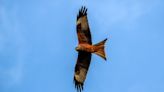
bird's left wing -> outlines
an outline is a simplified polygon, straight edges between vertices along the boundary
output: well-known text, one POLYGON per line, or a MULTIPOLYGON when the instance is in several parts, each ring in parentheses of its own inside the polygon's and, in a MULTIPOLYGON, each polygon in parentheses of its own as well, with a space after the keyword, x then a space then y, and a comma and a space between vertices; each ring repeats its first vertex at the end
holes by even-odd
POLYGON ((92 44, 91 37, 91 35, 88 22, 87 17, 87 8, 83 7, 79 10, 79 14, 77 16, 77 23, 76 21, 77 26, 76 27, 78 38, 79 43, 83 43, 92 44))

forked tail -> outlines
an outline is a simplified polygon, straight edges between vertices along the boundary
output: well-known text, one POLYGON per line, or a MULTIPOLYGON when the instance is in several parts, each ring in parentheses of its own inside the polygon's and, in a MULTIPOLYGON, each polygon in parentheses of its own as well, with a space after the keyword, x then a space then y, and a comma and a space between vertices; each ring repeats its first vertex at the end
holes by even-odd
POLYGON ((105 45, 104 47, 106 40, 107 42, 107 38, 102 41, 94 45, 95 47, 95 52, 94 53, 101 57, 105 60, 106 60, 105 50, 104 52, 105 45))

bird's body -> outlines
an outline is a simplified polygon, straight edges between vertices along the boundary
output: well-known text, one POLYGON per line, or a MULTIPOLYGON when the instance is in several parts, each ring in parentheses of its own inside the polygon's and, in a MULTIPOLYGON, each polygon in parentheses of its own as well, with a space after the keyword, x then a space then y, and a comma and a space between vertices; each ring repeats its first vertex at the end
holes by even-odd
POLYGON ((78 51, 78 57, 77 62, 75 68, 75 72, 74 77, 75 87, 78 89, 76 90, 81 92, 83 89, 83 85, 86 78, 89 67, 90 66, 92 53, 94 53, 98 55, 104 59, 106 60, 106 58, 104 50, 104 45, 107 39, 104 40, 96 44, 92 45, 92 42, 91 35, 88 22, 87 17, 87 9, 84 7, 82 7, 79 12, 78 17, 77 15, 77 20, 76 24, 77 24, 76 28, 77 32, 78 40, 79 43, 77 47, 76 46, 76 51, 78 51))
POLYGON ((95 46, 89 44, 83 43, 85 44, 79 44, 76 48, 77 51, 83 51, 92 53, 96 50, 95 46))

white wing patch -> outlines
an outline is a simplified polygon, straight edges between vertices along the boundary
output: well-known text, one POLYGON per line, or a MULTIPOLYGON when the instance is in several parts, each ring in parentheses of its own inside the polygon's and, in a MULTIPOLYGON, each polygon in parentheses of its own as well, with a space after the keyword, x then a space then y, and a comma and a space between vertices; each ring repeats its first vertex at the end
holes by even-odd
POLYGON ((87 70, 85 68, 81 68, 79 72, 78 70, 75 74, 75 78, 78 82, 83 83, 84 82, 86 78, 87 70))

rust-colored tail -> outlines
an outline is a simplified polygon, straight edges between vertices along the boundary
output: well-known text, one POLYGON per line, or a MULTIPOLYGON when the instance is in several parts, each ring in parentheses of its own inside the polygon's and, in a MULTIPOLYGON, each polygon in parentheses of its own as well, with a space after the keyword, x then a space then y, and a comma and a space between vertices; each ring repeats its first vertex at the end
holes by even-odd
POLYGON ((105 60, 106 60, 106 57, 104 49, 105 46, 104 46, 107 39, 107 38, 102 41, 94 45, 95 47, 95 52, 94 53, 101 57, 105 60))

